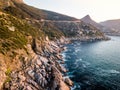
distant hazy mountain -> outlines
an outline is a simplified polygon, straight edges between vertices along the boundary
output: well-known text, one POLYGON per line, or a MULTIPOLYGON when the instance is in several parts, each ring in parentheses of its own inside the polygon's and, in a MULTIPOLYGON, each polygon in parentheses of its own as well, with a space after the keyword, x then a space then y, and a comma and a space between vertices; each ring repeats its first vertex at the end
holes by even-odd
POLYGON ((109 20, 99 23, 102 25, 106 27, 111 28, 111 30, 112 30, 114 35, 120 35, 120 19, 116 19, 114 20, 109 20))
MULTIPOLYGON (((116 30, 113 28, 112 23, 109 24, 107 24, 108 22, 102 22, 102 23, 98 23, 91 19, 91 17, 89 15, 87 15, 80 20, 84 21, 85 23, 88 23, 94 26, 106 34, 108 35, 119 35, 116 33, 116 30)), ((120 20, 119 23, 120 23, 120 20)), ((119 25, 118 26, 120 27, 119 25)), ((114 23, 114 22, 113 23, 114 23)), ((116 24, 115 24, 116 25, 116 24)), ((115 27, 116 27, 116 26, 115 27)))

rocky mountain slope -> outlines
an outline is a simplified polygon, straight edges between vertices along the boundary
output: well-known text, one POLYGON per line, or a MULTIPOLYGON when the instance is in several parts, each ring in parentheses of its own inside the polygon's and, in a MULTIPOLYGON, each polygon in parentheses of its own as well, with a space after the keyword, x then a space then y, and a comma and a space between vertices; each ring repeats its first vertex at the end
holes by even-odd
POLYGON ((89 40, 101 40, 106 38, 102 32, 99 31, 101 30, 99 30, 95 27, 89 24, 85 23, 81 21, 75 21, 71 22, 54 22, 54 25, 60 29, 65 35, 66 36, 72 40, 82 40, 80 41, 89 40))
POLYGON ((111 28, 111 30, 113 33, 113 35, 120 35, 120 19, 115 19, 117 20, 110 20, 102 22, 100 24, 106 27, 111 28))
POLYGON ((94 26, 99 29, 101 29, 103 26, 93 20, 92 19, 89 15, 86 15, 86 16, 81 19, 81 20, 94 26))
POLYGON ((65 39, 61 37, 62 39, 56 41, 49 41, 48 37, 45 34, 36 27, 30 26, 32 25, 27 24, 27 21, 22 20, 8 14, 1 12, 0 19, 0 66, 0 90, 22 90, 48 90, 46 89, 56 90, 56 88, 63 90, 65 90, 63 89, 70 90, 69 85, 72 85, 72 83, 69 79, 65 78, 63 78, 62 72, 66 72, 66 71, 59 63, 59 61, 63 62, 61 57, 60 54, 61 50, 63 49, 61 45, 65 39))
POLYGON ((108 35, 113 35, 114 33, 114 32, 111 27, 107 27, 107 26, 100 23, 95 22, 89 15, 87 15, 80 20, 84 21, 86 23, 90 24, 94 26, 104 33, 108 35))
POLYGON ((98 40, 105 39, 105 38, 104 34, 99 31, 98 29, 91 25, 78 20, 78 19, 64 15, 49 11, 43 10, 38 9, 27 5, 21 0, 1 0, 0 3, 0 89, 5 90, 70 90, 70 86, 74 85, 73 84, 72 81, 68 78, 64 78, 64 74, 67 70, 59 63, 64 63, 60 54, 60 52, 64 49, 63 46, 64 43, 68 43, 69 40, 65 38, 84 40, 93 40, 100 39, 98 40))

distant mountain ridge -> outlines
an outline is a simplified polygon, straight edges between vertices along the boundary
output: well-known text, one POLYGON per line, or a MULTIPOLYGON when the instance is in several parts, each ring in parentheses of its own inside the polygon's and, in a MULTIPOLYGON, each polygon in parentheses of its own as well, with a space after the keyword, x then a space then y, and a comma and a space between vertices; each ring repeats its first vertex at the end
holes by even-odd
POLYGON ((116 31, 112 28, 112 24, 109 26, 108 26, 104 23, 98 23, 93 20, 92 19, 89 15, 86 15, 86 16, 81 19, 81 20, 94 26, 104 33, 108 35, 117 35, 116 31), (110 26, 111 26, 111 27, 110 28, 110 26))
POLYGON ((113 20, 109 20, 102 22, 100 22, 100 24, 106 27, 111 28, 111 30, 112 30, 114 35, 120 35, 120 19, 117 19, 113 20))

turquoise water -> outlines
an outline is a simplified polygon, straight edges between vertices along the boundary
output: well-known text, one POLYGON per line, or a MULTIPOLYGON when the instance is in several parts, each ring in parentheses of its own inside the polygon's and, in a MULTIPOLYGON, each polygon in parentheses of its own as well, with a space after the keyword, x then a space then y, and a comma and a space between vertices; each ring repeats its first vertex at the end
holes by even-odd
POLYGON ((64 59, 66 63, 65 67, 70 71, 65 75, 67 75, 74 81, 74 85, 72 89, 73 90, 120 90, 120 37, 116 37, 112 36, 111 39, 112 40, 106 41, 86 42, 74 41, 73 43, 66 45, 67 49, 67 50, 62 53, 64 59))

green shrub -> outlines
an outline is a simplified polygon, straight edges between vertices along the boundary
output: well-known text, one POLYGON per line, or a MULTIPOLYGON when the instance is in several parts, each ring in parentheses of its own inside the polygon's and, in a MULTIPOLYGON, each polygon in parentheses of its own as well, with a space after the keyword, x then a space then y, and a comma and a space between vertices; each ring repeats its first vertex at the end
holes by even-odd
POLYGON ((11 72, 11 70, 12 69, 8 68, 5 73, 7 75, 5 76, 10 76, 11 72))

